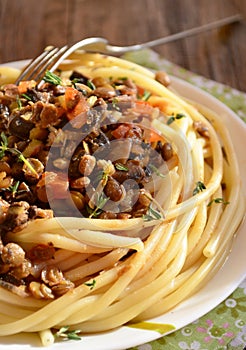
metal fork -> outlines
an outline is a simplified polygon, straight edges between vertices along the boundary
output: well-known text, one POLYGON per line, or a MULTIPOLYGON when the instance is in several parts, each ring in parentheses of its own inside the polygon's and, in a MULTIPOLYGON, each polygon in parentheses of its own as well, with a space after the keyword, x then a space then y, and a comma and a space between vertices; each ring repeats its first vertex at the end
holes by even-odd
POLYGON ((107 39, 99 37, 93 37, 84 39, 71 46, 66 45, 60 48, 52 47, 46 48, 38 57, 31 61, 27 67, 22 72, 16 81, 17 86, 21 80, 30 80, 32 79, 40 82, 46 70, 55 71, 59 64, 75 51, 80 49, 91 52, 98 52, 117 56, 130 51, 134 51, 161 45, 194 35, 230 24, 241 21, 243 17, 239 13, 204 25, 186 30, 161 38, 139 44, 127 46, 115 46, 108 43, 107 39))

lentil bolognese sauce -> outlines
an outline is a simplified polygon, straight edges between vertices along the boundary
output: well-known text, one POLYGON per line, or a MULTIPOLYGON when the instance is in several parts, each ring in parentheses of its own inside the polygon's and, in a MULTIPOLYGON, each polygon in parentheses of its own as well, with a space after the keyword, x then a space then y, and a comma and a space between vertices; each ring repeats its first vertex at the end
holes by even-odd
POLYGON ((240 191, 239 172, 235 154, 222 122, 213 112, 184 100, 167 88, 170 82, 166 74, 162 72, 153 73, 143 68, 120 59, 94 54, 79 54, 79 63, 62 67, 55 74, 47 71, 42 82, 26 81, 2 85, 0 93, 0 302, 2 309, 0 316, 0 336, 24 332, 38 332, 44 345, 54 342, 54 336, 69 326, 74 336, 79 332, 95 332, 113 329, 130 321, 153 317, 175 306, 202 285, 224 260, 230 248, 231 241, 244 213, 244 205, 240 191))
MULTIPOLYGON (((1 221, 0 228, 4 243, 5 233, 11 231, 16 232, 24 228, 29 220, 54 217, 52 207, 58 216, 75 216, 74 205, 78 210, 79 214, 89 218, 112 219, 126 219, 148 215, 149 208, 154 199, 152 191, 145 189, 145 185, 149 183, 152 176, 165 161, 169 167, 174 167, 178 162, 171 145, 159 133, 149 128, 150 122, 160 111, 146 102, 147 98, 146 92, 126 77, 115 79, 96 77, 91 80, 75 70, 64 84, 56 74, 46 72, 43 83, 39 88, 34 81, 23 81, 18 86, 11 84, 3 87, 0 98, 1 106, 1 158, 0 162, 1 172, 1 221)), ((14 285, 29 285, 34 280, 40 280, 40 276, 30 276, 33 261, 50 259, 55 250, 49 245, 35 246, 25 255, 23 249, 14 242, 2 246, 1 280, 14 285)), ((153 209, 152 213, 161 217, 161 213, 153 209)))

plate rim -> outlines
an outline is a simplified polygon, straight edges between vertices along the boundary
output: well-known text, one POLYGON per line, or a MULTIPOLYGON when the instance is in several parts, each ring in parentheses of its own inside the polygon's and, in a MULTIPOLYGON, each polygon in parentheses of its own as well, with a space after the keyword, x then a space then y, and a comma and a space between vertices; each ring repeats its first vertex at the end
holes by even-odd
MULTIPOLYGON (((235 259, 234 254, 238 259, 237 248, 241 253, 242 247, 246 248, 246 239, 243 235, 243 232, 246 228, 246 220, 243 221, 233 244, 232 251, 223 265, 215 275, 203 288, 180 304, 169 312, 165 314, 155 318, 149 321, 165 323, 159 320, 169 316, 169 319, 175 319, 177 313, 182 313, 183 309, 190 308, 195 311, 195 316, 189 318, 189 321, 181 322, 179 325, 171 322, 177 328, 167 334, 169 334, 179 330, 203 316, 221 303, 239 286, 246 276, 246 272, 241 267, 237 273, 237 281, 227 281, 228 277, 226 277, 227 285, 226 291, 217 296, 213 303, 210 298, 210 306, 205 308, 203 306, 199 311, 194 310, 199 299, 206 295, 206 290, 211 292, 211 285, 218 284, 218 278, 223 280, 223 276, 230 267, 231 261, 235 259), (189 303, 193 304, 192 309, 189 303)), ((130 328, 126 326, 123 326, 118 329, 111 331, 87 336, 83 336, 81 342, 76 343, 74 342, 61 343, 67 349, 72 343, 75 350, 79 349, 82 345, 84 350, 88 350, 92 348, 95 350, 122 350, 131 347, 137 346, 160 338, 164 336, 154 331, 130 328), (110 349, 107 347, 110 343, 110 349)), ((182 92, 177 90, 185 87, 188 91, 192 91, 195 96, 194 101, 200 103, 196 98, 206 100, 202 104, 211 109, 217 113, 217 110, 223 111, 227 123, 233 123, 233 128, 240 129, 242 134, 246 133, 246 125, 239 116, 226 105, 214 96, 193 84, 170 74, 171 80, 171 84, 178 92, 181 96, 186 97, 182 92), (212 103, 212 109, 210 106, 212 103)), ((13 348, 17 350, 22 350, 30 348, 43 349, 42 346, 26 343, 25 338, 18 345, 18 334, 17 336, 5 337, 0 338, 1 343, 5 338, 5 344, 0 344, 0 349, 8 349, 13 348), (13 343, 10 343, 11 339, 13 339, 13 343)), ((21 68, 27 64, 30 60, 26 59, 17 61, 2 63, 0 66, 9 66, 15 68, 21 68)), ((240 169, 241 177, 246 174, 246 157, 245 164, 240 164, 240 169)), ((235 134, 232 138, 235 149, 240 148, 239 141, 235 142, 235 134)), ((60 342, 48 347, 51 350, 61 347, 60 342)), ((246 193, 245 182, 242 183, 244 194, 246 193)), ((232 274, 235 276, 235 269, 232 274)), ((236 130, 230 130, 230 133, 236 130)))

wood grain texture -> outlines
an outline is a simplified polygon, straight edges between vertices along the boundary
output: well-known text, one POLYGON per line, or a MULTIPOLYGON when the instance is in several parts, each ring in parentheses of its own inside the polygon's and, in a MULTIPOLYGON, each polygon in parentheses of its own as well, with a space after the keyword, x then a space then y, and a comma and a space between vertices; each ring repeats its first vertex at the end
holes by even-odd
MULTIPOLYGON (((46 46, 51 44, 59 46, 92 36, 99 36, 106 37, 111 43, 119 45, 127 45, 143 42, 207 23, 239 12, 246 16, 246 0, 89 0, 0 0, 0 62, 5 62, 34 57, 46 46)), ((214 30, 195 36, 157 47, 156 51, 169 60, 182 66, 194 72, 244 91, 246 91, 246 20, 223 30, 214 30)))

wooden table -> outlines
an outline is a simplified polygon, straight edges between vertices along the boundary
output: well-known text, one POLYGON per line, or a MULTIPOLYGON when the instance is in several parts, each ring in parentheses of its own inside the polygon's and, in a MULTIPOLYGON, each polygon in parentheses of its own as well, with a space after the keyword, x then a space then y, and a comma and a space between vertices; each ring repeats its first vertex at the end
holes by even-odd
MULTIPOLYGON (((89 0, 0 0, 0 63, 34 57, 48 44, 61 45, 74 42, 90 36, 101 36, 106 38, 112 43, 118 45, 127 45, 147 41, 183 30, 238 13, 246 14, 246 0, 241 0, 89 0)), ((243 21, 223 30, 214 30, 195 36, 161 46, 155 48, 163 57, 192 71, 246 92, 246 21, 243 21)))

